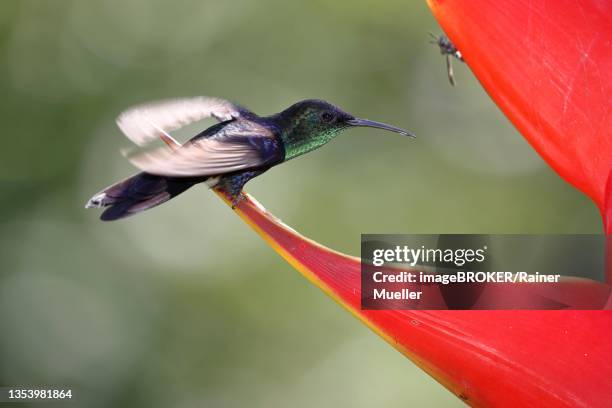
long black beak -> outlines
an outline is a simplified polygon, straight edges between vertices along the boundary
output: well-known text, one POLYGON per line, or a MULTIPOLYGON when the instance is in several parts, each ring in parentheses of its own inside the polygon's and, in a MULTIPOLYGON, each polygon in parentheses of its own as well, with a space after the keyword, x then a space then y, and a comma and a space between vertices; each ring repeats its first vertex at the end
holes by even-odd
POLYGON ((346 121, 350 126, 380 128, 381 129, 398 133, 407 136, 415 138, 416 136, 412 133, 406 130, 399 128, 386 124, 379 122, 363 119, 356 118, 346 121))

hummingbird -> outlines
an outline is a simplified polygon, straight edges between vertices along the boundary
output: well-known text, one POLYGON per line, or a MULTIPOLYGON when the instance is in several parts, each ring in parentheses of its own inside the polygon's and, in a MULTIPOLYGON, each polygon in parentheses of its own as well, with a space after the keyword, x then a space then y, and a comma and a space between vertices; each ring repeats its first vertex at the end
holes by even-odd
POLYGON ((445 34, 442 34, 438 36, 430 32, 431 39, 430 42, 432 44, 436 44, 439 48, 441 54, 445 56, 446 61, 447 73, 450 84, 453 86, 455 85, 454 71, 452 65, 452 56, 463 63, 464 61, 462 54, 445 34))
POLYGON ((221 188, 231 199, 233 209, 240 202, 244 185, 250 180, 264 173, 270 168, 321 147, 330 141, 339 133, 351 127, 372 127, 398 133, 405 136, 415 137, 409 131, 386 124, 356 117, 323 100, 309 99, 298 102, 279 113, 268 116, 260 116, 241 106, 223 99, 201 96, 160 101, 133 107, 120 114, 117 119, 117 125, 124 134, 138 146, 145 147, 159 139, 164 142, 163 146, 138 152, 126 158, 141 171, 108 187, 95 195, 87 203, 85 208, 106 208, 100 218, 104 221, 118 220, 157 206, 177 196, 196 184, 205 183, 210 187, 221 188), (211 117, 217 120, 216 124, 202 131, 182 145, 168 133, 191 123, 211 117))

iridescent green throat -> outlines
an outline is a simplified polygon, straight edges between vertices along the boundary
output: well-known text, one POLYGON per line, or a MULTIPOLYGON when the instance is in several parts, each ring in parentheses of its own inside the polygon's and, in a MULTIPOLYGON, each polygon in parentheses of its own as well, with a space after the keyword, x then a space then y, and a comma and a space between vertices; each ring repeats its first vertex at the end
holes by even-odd
POLYGON ((344 127, 327 128, 314 121, 311 121, 306 117, 299 120, 294 120, 289 126, 285 126, 280 135, 285 147, 285 160, 289 160, 298 156, 314 150, 322 146, 327 143, 337 135, 344 127))
POLYGON ((303 154, 314 150, 324 145, 336 136, 340 129, 333 129, 318 133, 312 133, 305 135, 296 134, 291 132, 282 132, 281 137, 284 143, 285 151, 285 160, 289 160, 303 154))

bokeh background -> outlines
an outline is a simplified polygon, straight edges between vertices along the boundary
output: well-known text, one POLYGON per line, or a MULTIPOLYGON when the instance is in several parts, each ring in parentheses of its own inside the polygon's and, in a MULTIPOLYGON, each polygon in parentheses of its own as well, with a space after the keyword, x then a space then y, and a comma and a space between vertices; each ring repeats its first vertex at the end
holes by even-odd
POLYGON ((508 123, 464 65, 455 64, 457 87, 448 85, 443 57, 429 42, 428 31, 440 32, 424 3, 404 1, 329 0, 289 2, 280 0, 186 1, 137 0, 81 1, 8 0, 0 3, 0 111, 3 129, 0 168, 0 385, 64 385, 75 389, 74 407, 164 407, 459 406, 463 404, 294 271, 206 188, 197 188, 163 206, 122 222, 100 223, 96 211, 82 209, 91 194, 134 171, 118 152, 129 144, 113 123, 117 113, 130 105, 153 99, 204 94, 232 99, 263 115, 276 112, 301 99, 315 97, 330 100, 356 115, 405 127, 419 135, 415 141, 367 128, 348 131, 321 150, 271 170, 248 184, 247 190, 286 223, 319 242, 345 252, 358 254, 360 233, 600 233, 600 222, 595 205, 556 176, 508 123))

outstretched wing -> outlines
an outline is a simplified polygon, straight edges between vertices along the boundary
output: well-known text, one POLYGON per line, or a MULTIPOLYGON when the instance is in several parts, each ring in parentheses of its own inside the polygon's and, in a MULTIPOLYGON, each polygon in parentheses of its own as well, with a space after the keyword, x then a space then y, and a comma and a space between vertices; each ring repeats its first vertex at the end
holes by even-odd
POLYGON ((178 129, 189 124, 209 117, 213 117, 220 121, 228 120, 239 117, 247 110, 224 99, 202 96, 197 97, 165 100, 133 107, 122 113, 117 119, 117 125, 128 138, 138 145, 143 145, 152 140, 159 138, 161 134, 178 129))
POLYGON ((178 149, 174 149, 167 147, 159 148, 150 152, 145 152, 129 158, 132 164, 144 171, 151 174, 175 177, 186 177, 218 175, 243 170, 260 168, 281 162, 284 158, 284 148, 278 138, 276 138, 273 131, 266 127, 249 120, 236 120, 225 125, 215 134, 206 138, 194 138, 178 149))

